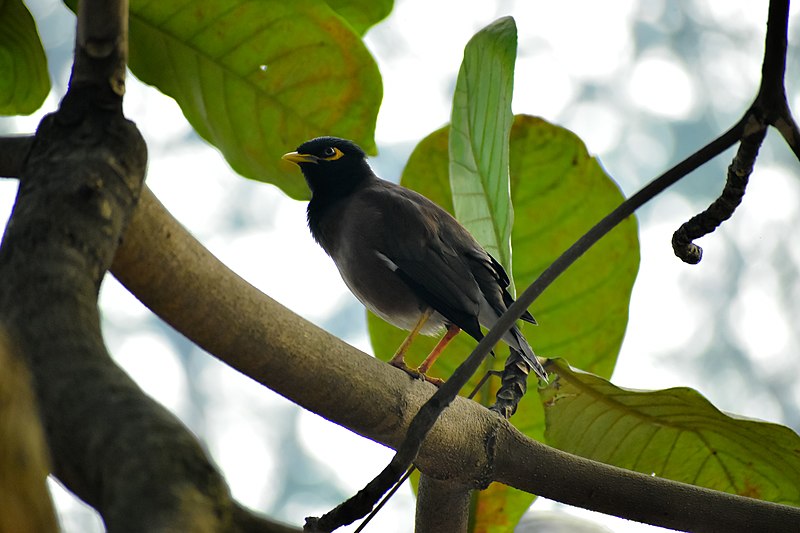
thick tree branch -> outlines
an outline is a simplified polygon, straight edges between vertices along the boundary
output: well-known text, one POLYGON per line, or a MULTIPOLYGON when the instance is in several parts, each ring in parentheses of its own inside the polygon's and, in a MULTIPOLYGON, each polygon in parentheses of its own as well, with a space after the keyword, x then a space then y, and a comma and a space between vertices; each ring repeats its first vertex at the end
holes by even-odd
MULTIPOLYGON (((181 227, 145 188, 136 213, 115 258, 112 271, 132 293, 173 327, 226 363, 304 407, 373 440, 395 448, 402 443, 414 416, 435 388, 362 353, 316 327, 253 288, 216 259, 181 227)), ((459 397, 443 412, 424 441, 415 462, 423 472, 435 478, 470 487, 483 487, 493 479, 551 498, 621 516, 631 513, 643 522, 680 529, 702 530, 702 524, 727 523, 726 516, 750 515, 764 527, 780 530, 800 520, 800 509, 739 497, 626 471, 551 449, 522 435, 503 418, 476 403, 459 397), (642 498, 643 490, 658 497, 642 498)))
POLYGON ((99 287, 136 203, 143 182, 147 150, 136 126, 122 117, 127 31, 127 1, 81 0, 79 8, 75 61, 69 89, 56 112, 44 118, 31 144, 27 139, 4 139, 2 143, 15 149, 14 156, 4 160, 3 174, 17 173, 21 181, 17 198, 0 250, 0 318, 31 372, 55 474, 63 483, 100 512, 109 531, 297 531, 253 516, 232 501, 227 487, 195 438, 173 415, 145 395, 110 359, 101 336, 96 298, 99 287))
POLYGON ((418 488, 414 533, 462 533, 468 530, 471 491, 469 487, 449 482, 437 480, 429 476, 421 475, 418 488))

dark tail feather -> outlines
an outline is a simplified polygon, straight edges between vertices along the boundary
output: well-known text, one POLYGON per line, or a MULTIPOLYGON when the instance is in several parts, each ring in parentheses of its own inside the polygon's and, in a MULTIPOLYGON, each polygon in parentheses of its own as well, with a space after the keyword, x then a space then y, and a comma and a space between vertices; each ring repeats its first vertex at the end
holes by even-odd
POLYGON ((547 375, 544 369, 538 360, 533 350, 517 327, 515 327, 510 330, 519 345, 520 350, 513 347, 510 348, 515 352, 517 352, 526 363, 537 375, 540 379, 546 382, 547 380, 547 375))

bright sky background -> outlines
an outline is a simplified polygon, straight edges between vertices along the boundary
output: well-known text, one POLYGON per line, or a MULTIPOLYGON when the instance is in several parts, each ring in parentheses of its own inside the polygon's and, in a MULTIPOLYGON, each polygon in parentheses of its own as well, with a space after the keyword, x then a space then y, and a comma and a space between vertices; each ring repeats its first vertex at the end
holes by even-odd
MULTIPOLYGON (((716 133, 733 124, 755 94, 760 69, 767 1, 738 0, 666 2, 526 1, 400 0, 389 18, 368 33, 366 43, 378 61, 386 91, 375 134, 381 155, 373 160, 375 170, 394 181, 414 144, 449 120, 450 100, 465 43, 480 28, 502 15, 514 15, 520 33, 513 111, 542 116, 576 131, 628 194, 678 160, 681 139, 669 125, 688 123, 703 113, 716 133), (702 29, 686 58, 668 38, 687 12, 702 29), (637 56, 635 43, 647 33, 655 43, 637 56)), ((708 193, 722 186, 722 174, 716 170, 701 176, 708 183, 697 200, 672 192, 659 197, 641 219, 642 266, 632 299, 629 329, 613 382, 638 389, 693 386, 723 410, 788 424, 785 408, 767 389, 753 388, 751 371, 773 382, 788 403, 800 404, 797 363, 800 287, 794 274, 800 266, 800 249, 787 231, 800 217, 797 162, 786 165, 784 144, 771 131, 744 204, 723 230, 701 242, 706 254, 700 266, 688 267, 672 256, 671 232, 712 198, 708 193), (732 352, 744 355, 722 369, 701 358, 715 339, 710 323, 725 331, 732 352), (718 304, 720 294, 733 294, 729 307, 718 304)), ((175 102, 129 78, 125 114, 137 123, 150 147, 148 184, 168 209, 226 264, 267 294, 363 350, 370 351, 362 309, 346 289, 332 263, 311 239, 305 224, 305 204, 289 200, 276 188, 237 177, 214 148, 196 140, 175 102)), ((145 309, 109 276, 100 295, 110 349, 117 360, 145 390, 177 414, 203 438, 239 500, 257 510, 279 505, 267 482, 293 452, 281 444, 286 431, 295 431, 304 452, 329 467, 318 480, 338 487, 343 498, 357 491, 388 462, 392 452, 304 411, 194 350, 187 368, 179 354, 187 345, 155 323, 145 309)), ((75 20, 58 1, 29 1, 37 21, 49 20, 43 40, 48 48, 71 47, 75 20)), ((403 532, 412 530, 414 501, 405 487, 366 531, 403 532)), ((53 484, 65 531, 102 531, 101 526, 73 497, 53 484)), ((67 65, 56 77, 57 88, 39 114, 0 122, 7 131, 33 132, 43 113, 54 110, 68 76, 67 65)), ((281 505, 281 517, 299 524, 304 516, 328 511, 330 504, 315 502, 313 483, 306 496, 281 505)), ((617 532, 645 532, 655 528, 570 508, 617 532)), ((5 220, 13 202, 15 183, 0 182, 0 219, 5 220)), ((532 511, 564 508, 556 503, 538 500, 532 511)), ((790 105, 800 111, 800 94, 790 86, 790 105)))

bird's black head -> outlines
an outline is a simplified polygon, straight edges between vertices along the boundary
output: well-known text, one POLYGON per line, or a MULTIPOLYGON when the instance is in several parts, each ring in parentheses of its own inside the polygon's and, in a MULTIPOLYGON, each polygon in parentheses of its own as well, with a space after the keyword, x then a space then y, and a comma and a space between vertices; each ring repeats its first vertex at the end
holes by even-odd
POLYGON ((295 152, 284 154, 283 159, 293 162, 299 166, 316 200, 329 199, 345 196, 357 185, 364 180, 374 176, 366 160, 366 155, 360 147, 351 141, 334 137, 320 137, 308 141, 300 145, 295 152))

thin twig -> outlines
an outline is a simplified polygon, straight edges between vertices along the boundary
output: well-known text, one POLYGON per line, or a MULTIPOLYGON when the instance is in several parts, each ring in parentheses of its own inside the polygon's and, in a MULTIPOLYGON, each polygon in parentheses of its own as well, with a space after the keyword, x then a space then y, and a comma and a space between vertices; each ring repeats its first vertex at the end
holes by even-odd
POLYGON ((777 119, 773 125, 781 134, 793 152, 796 158, 800 161, 800 129, 790 112, 787 116, 783 116, 777 119))
POLYGON ((708 208, 685 223, 674 233, 672 243, 674 254, 688 264, 698 264, 702 257, 702 249, 692 241, 714 231, 724 221, 731 217, 743 198, 747 181, 753 169, 757 155, 769 125, 776 126, 796 155, 800 159, 800 135, 788 105, 785 88, 785 75, 789 4, 788 0, 771 0, 769 8, 767 30, 760 88, 753 103, 745 113, 743 118, 747 126, 742 143, 728 171, 726 184, 721 194, 708 208))
POLYGON ((736 155, 728 168, 726 184, 721 194, 706 210, 695 216, 685 223, 673 234, 672 245, 675 255, 688 264, 698 264, 702 257, 702 248, 692 241, 712 232, 732 216, 744 197, 749 177, 753 170, 758 153, 766 134, 766 126, 742 139, 736 155))

